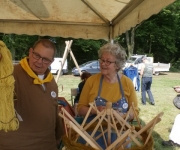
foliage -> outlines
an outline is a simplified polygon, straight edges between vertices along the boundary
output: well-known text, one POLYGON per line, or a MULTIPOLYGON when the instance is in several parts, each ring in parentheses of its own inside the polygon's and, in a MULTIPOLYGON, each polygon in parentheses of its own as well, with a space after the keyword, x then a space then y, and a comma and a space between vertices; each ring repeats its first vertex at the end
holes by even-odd
POLYGON ((38 36, 34 36, 22 35, 8 34, 10 35, 4 35, 2 39, 8 48, 12 53, 14 57, 13 59, 15 60, 19 60, 24 57, 27 56, 29 48, 32 47, 32 46, 34 43, 38 38, 38 36))
MULTIPOLYGON (((74 39, 72 47, 72 51, 79 65, 80 64, 81 64, 91 60, 97 60, 98 58, 98 51, 102 45, 105 45, 103 44, 107 42, 103 40, 90 40, 78 39, 74 39)), ((75 66, 71 58, 70 59, 71 61, 70 62, 72 63, 72 67, 75 66)))
MULTIPOLYGON (((180 42, 179 44, 180 38, 180 29, 180 14, 179 10, 180 4, 180 0, 177 0, 176 2, 169 6, 163 9, 159 14, 151 16, 150 18, 135 27, 136 28, 135 33, 134 42, 135 40, 134 52, 132 53, 137 54, 145 54, 149 56, 154 56, 154 61, 157 62, 164 62, 166 63, 171 62, 172 64, 177 60, 179 55, 180 55, 180 42)), ((126 49, 127 54, 129 54, 129 48, 125 45, 128 45, 128 39, 127 39, 125 34, 123 34, 117 38, 118 42, 126 49)), ((129 32, 133 31, 134 29, 133 27, 129 32)))
POLYGON ((175 62, 173 63, 171 67, 172 71, 180 72, 180 58, 175 62))
POLYGON ((153 54, 155 61, 162 62, 170 62, 172 58, 171 54, 177 52, 177 47, 176 49, 175 44, 176 37, 175 35, 177 27, 177 20, 176 15, 174 15, 168 10, 164 10, 156 16, 153 16, 142 24, 141 27, 136 30, 136 35, 135 33, 136 39, 136 44, 135 46, 136 50, 141 52, 145 54, 153 54))

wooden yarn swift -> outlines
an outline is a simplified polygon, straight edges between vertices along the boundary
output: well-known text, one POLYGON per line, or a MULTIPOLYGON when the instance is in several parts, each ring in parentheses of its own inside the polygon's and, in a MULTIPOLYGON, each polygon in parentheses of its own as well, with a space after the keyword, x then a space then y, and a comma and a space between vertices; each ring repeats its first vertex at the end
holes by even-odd
POLYGON ((62 108, 60 113, 59 114, 63 119, 67 138, 76 143, 78 143, 78 140, 81 136, 86 142, 85 146, 89 147, 89 146, 95 149, 102 150, 101 144, 100 146, 97 141, 99 138, 103 138, 105 144, 106 150, 125 150, 127 146, 130 142, 132 148, 128 148, 128 150, 149 150, 153 148, 152 132, 156 124, 161 121, 161 118, 163 114, 162 112, 160 113, 148 123, 144 126, 142 126, 133 106, 135 105, 132 105, 127 113, 125 118, 122 118, 120 115, 116 110, 112 109, 112 103, 108 102, 107 101, 106 106, 106 107, 103 111, 99 112, 94 102, 89 104, 90 106, 86 116, 85 116, 83 121, 80 125, 66 110, 62 108), (138 125, 136 126, 133 125, 128 122, 127 121, 130 112, 134 112, 134 116, 137 121, 138 125), (87 120, 90 115, 90 113, 93 108, 97 113, 97 114, 91 121, 87 123, 87 120), (116 140, 112 141, 112 133, 116 134, 117 137, 116 140), (96 135, 95 133, 100 130, 100 134, 96 135), (150 143, 152 144, 148 144, 148 142, 150 143))

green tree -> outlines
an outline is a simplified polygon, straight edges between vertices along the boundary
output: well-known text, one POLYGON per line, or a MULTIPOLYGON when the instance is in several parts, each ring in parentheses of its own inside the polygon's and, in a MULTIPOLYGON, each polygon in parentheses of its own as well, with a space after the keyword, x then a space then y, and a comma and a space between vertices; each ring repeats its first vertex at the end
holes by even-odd
POLYGON ((171 55, 176 52, 177 52, 177 49, 175 45, 176 37, 175 35, 177 27, 177 23, 178 19, 175 14, 171 13, 173 12, 167 9, 162 10, 158 15, 155 15, 150 18, 141 25, 141 27, 136 30, 135 39, 136 37, 135 52, 143 54, 152 55, 154 56, 155 61, 164 62, 170 62, 172 59, 171 55))
POLYGON ((27 56, 29 49, 39 37, 37 36, 20 35, 10 34, 5 34, 2 39, 10 51, 11 51, 13 59, 15 60, 19 60, 24 57, 27 56))
MULTIPOLYGON (((80 64, 81 64, 91 60, 97 60, 98 58, 98 51, 100 47, 106 43, 106 41, 102 40, 89 40, 79 39, 75 39, 74 38, 73 43, 71 48, 74 55, 79 65, 80 64)), ((73 61, 70 56, 70 59, 69 57, 72 67, 74 67, 75 66, 73 61)))
POLYGON ((120 36, 117 39, 122 46, 125 47, 126 51, 129 56, 133 53, 134 54, 146 54, 150 56, 154 56, 155 61, 164 62, 172 62, 175 55, 177 56, 177 51, 178 53, 177 45, 180 44, 176 42, 177 40, 177 35, 179 35, 178 31, 176 30, 179 30, 179 4, 180 0, 177 0, 175 3, 163 9, 159 14, 151 16, 151 17, 135 27, 120 36))

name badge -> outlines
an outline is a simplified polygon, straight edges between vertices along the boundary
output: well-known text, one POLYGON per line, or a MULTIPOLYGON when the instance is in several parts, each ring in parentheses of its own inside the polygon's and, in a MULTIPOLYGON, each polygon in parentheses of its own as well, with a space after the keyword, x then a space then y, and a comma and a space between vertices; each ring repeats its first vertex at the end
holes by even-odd
POLYGON ((54 99, 56 96, 56 92, 52 91, 51 94, 51 95, 54 99))

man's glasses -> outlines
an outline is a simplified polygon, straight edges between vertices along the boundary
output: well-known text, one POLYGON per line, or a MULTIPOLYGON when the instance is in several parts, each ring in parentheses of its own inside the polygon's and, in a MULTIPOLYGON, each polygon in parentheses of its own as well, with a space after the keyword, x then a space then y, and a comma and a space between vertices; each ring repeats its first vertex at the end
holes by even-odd
POLYGON ((104 63, 107 67, 108 66, 112 63, 116 63, 116 61, 112 62, 107 60, 99 59, 98 59, 100 64, 104 63))
POLYGON ((37 53, 33 51, 32 54, 33 58, 37 60, 40 60, 38 59, 42 58, 42 62, 45 64, 48 64, 52 62, 52 60, 50 60, 47 58, 42 57, 37 53))

